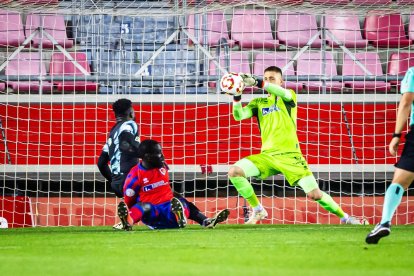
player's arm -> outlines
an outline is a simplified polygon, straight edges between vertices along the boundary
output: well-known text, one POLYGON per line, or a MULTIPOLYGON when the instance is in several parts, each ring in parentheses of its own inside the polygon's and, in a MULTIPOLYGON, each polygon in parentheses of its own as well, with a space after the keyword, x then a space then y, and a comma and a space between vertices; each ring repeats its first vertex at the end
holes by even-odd
POLYGON ((241 120, 250 118, 253 116, 253 112, 250 106, 248 106, 250 105, 243 107, 241 103, 241 95, 237 96, 234 96, 233 107, 233 116, 236 121, 241 121, 241 120))
POLYGON ((110 183, 112 180, 112 173, 110 168, 108 164, 110 160, 109 153, 109 149, 107 144, 105 144, 101 153, 98 159, 97 165, 100 172, 110 183))
POLYGON ((136 203, 139 196, 139 190, 140 188, 138 178, 138 166, 134 166, 130 171, 125 181, 123 189, 124 201, 128 207, 129 208, 130 208, 136 203))
POLYGON ((278 85, 263 81, 263 80, 255 76, 248 74, 240 74, 246 86, 257 86, 255 87, 261 88, 265 90, 269 93, 282 98, 285 102, 289 102, 293 100, 293 96, 292 91, 284 88, 278 85))
POLYGON ((389 145, 389 151, 392 156, 396 156, 397 155, 398 147, 399 146, 401 133, 404 129, 406 125, 407 120, 410 115, 411 111, 411 107, 414 100, 414 92, 406 92, 408 93, 404 93, 400 101, 397 114, 397 118, 393 137, 389 145))
POLYGON ((134 156, 138 156, 139 137, 138 128, 135 122, 130 121, 122 125, 120 130, 121 132, 119 136, 119 148, 121 152, 134 155, 134 156))

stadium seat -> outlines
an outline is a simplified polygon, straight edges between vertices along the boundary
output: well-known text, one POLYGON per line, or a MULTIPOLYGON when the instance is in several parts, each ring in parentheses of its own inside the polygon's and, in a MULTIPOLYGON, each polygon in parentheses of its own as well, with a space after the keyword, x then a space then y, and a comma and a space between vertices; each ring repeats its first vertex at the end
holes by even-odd
POLYGON ((12 12, 10 11, 0 10, 0 47, 6 47, 11 46, 18 47, 25 39, 22 21, 19 13, 12 12))
MULTIPOLYGON (((326 51, 326 63, 325 72, 323 72, 323 57, 321 52, 305 52, 298 58, 297 63, 297 75, 306 75, 329 76, 337 76, 336 64, 331 53, 326 51)), ((305 81, 303 83, 306 90, 310 92, 322 92, 322 81, 305 81)), ((341 92, 343 85, 340 81, 326 81, 326 87, 327 91, 334 92, 341 92)))
POLYGON ((1 82, 0 83, 0 91, 4 91, 6 87, 5 83, 1 82))
MULTIPOLYGON (((355 92, 373 91, 378 92, 388 92, 390 89, 390 84, 386 82, 382 81, 344 81, 345 87, 350 88, 355 92)), ((375 76, 380 76, 384 75, 382 69, 380 59, 378 53, 374 52, 365 52, 361 53, 355 53, 355 57, 375 76)), ((349 55, 344 54, 343 66, 342 71, 342 75, 347 76, 366 76, 367 74, 353 61, 349 55)))
MULTIPOLYGON (((407 71, 409 68, 414 66, 414 53, 400 52, 396 53, 391 54, 390 59, 388 65, 388 74, 391 75, 404 76, 407 71)), ((399 85, 399 81, 390 81, 391 85, 399 85)))
MULTIPOLYGON (((84 74, 69 60, 65 57, 63 53, 53 53, 51 58, 50 65, 50 76, 84 76, 84 74)), ((56 84, 58 92, 98 92, 98 83, 85 81, 54 81, 55 86, 56 84)), ((77 52, 79 53, 71 53, 71 55, 75 61, 76 61, 88 72, 90 72, 90 68, 88 63, 87 58, 85 53, 77 52)))
POLYGON ((316 4, 331 5, 341 5, 349 4, 351 0, 310 0, 308 1, 312 4, 316 4))
MULTIPOLYGON (((230 72, 236 72, 251 73, 248 54, 247 52, 230 52, 228 57, 230 66, 226 69, 230 72)), ((209 75, 223 75, 220 71, 216 69, 216 65, 211 61, 210 60, 209 69, 209 75)), ((219 61, 220 65, 224 68, 226 67, 226 61, 225 63, 226 58, 224 54, 221 54, 219 61)), ((211 87, 215 87, 217 85, 214 83, 209 83, 210 88, 211 87)))
MULTIPOLYGON (((277 16, 278 20, 277 21, 276 35, 280 43, 285 45, 289 47, 302 47, 306 45, 312 36, 313 37, 318 31, 316 19, 315 15, 297 13, 287 12, 283 12, 277 16)), ((320 40, 319 35, 316 40, 310 46, 320 48, 322 43, 321 38, 320 40)))
MULTIPOLYGON (((272 66, 276 66, 282 69, 291 59, 291 52, 277 52, 275 53, 260 53, 256 55, 255 60, 253 64, 253 74, 259 76, 263 76, 264 71, 267 67, 272 66)), ((302 83, 287 81, 284 82, 284 87, 288 89, 292 89, 297 92, 301 91, 303 87, 302 83)), ((293 63, 283 72, 283 76, 292 76, 296 75, 294 70, 293 63)))
MULTIPOLYGON (((228 45, 230 48, 234 46, 234 41, 229 39, 227 24, 224 14, 220 11, 215 12, 211 12, 206 15, 200 15, 198 23, 199 25, 196 31, 195 24, 195 18, 194 14, 189 15, 188 20, 188 30, 193 36, 198 31, 199 42, 201 42, 204 31, 203 28, 205 28, 206 36, 205 40, 210 47, 223 46, 219 40, 223 38, 227 40, 228 45), (203 22, 203 19, 206 17, 207 22, 203 22)), ((188 44, 192 45, 193 43, 190 39, 188 44)))
POLYGON ((256 48, 261 49, 266 48, 275 49, 279 44, 278 40, 274 39, 272 33, 271 27, 270 18, 264 11, 248 10, 236 10, 232 19, 231 30, 231 38, 239 45, 241 49, 249 49, 256 48))
MULTIPOLYGON (((26 29, 26 36, 28 36, 38 28, 43 25, 44 30, 52 36, 62 47, 67 48, 71 48, 73 45, 73 41, 68 38, 66 32, 66 27, 63 15, 43 15, 41 16, 37 14, 28 14, 26 20, 25 31, 26 29)), ((43 35, 42 43, 42 47, 47 48, 54 48, 53 43, 48 38, 43 35)), ((41 40, 41 36, 40 32, 35 35, 32 41, 34 47, 39 47, 41 40)))
POLYGON ((408 32, 409 38, 410 40, 414 40, 414 12, 412 13, 411 14, 409 19, 409 23, 408 32))
MULTIPOLYGON (((6 67, 5 71, 5 75, 19 75, 42 76, 46 75, 46 67, 44 62, 42 62, 40 52, 20 52, 14 59, 10 60, 6 67)), ((7 81, 7 85, 11 87, 15 92, 39 92, 40 88, 40 83, 37 81, 7 81)), ((53 88, 52 84, 49 82, 42 82, 42 92, 50 93, 53 88)))
MULTIPOLYGON (((326 16, 326 27, 344 46, 354 48, 363 48, 368 45, 368 41, 362 38, 361 29, 359 21, 359 17, 357 15, 345 14, 341 15, 334 14, 326 16)), ((331 47, 338 47, 339 45, 334 42, 328 34, 326 38, 328 42, 331 47)))
POLYGON ((368 6, 377 5, 382 5, 391 4, 392 2, 392 0, 354 0, 351 2, 355 5, 370 5, 368 6))
POLYGON ((390 14, 382 15, 372 14, 366 16, 364 26, 364 30, 365 38, 371 42, 376 47, 397 48, 410 46, 411 41, 407 39, 404 28, 404 25, 400 14, 390 14))

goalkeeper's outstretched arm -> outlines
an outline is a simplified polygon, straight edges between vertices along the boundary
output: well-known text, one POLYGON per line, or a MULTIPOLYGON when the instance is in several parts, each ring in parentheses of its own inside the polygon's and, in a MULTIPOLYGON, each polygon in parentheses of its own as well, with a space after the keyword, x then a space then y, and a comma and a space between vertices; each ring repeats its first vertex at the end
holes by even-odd
POLYGON ((269 93, 277 96, 282 98, 285 102, 290 102, 293 98, 291 90, 286 89, 282 87, 279 85, 268 82, 266 82, 259 78, 253 75, 240 73, 241 78, 242 77, 243 81, 247 87, 252 86, 256 86, 265 90, 269 93))
POLYGON ((253 114, 252 110, 248 107, 243 107, 240 100, 241 100, 241 94, 240 96, 236 96, 234 97, 233 106, 233 116, 236 121, 241 121, 241 120, 250 118, 254 115, 253 114))

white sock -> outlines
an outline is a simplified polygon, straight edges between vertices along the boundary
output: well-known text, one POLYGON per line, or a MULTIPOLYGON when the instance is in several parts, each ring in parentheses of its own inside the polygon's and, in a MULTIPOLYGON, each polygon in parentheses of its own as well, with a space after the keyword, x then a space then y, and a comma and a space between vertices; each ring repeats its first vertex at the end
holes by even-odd
POLYGON ((259 205, 253 208, 254 213, 255 212, 259 212, 263 210, 263 206, 260 204, 259 205))

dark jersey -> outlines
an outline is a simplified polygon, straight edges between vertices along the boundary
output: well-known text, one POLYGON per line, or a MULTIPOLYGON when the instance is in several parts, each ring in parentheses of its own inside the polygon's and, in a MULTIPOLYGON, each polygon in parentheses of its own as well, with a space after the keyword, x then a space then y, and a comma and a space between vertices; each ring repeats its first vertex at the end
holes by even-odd
POLYGON ((108 153, 110 161, 110 166, 112 175, 125 175, 129 173, 130 169, 138 163, 138 159, 136 154, 126 152, 122 152, 119 147, 120 143, 119 138, 122 132, 129 132, 135 137, 135 141, 139 142, 139 133, 137 124, 134 121, 131 120, 127 121, 122 121, 117 123, 111 130, 108 137, 107 141, 104 146, 103 149, 104 152, 108 153))

